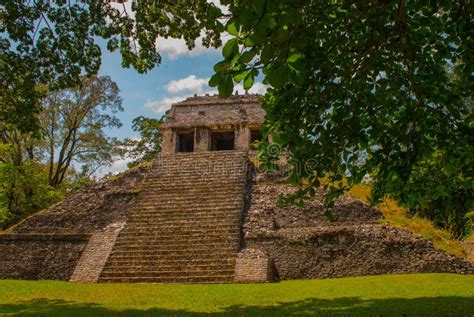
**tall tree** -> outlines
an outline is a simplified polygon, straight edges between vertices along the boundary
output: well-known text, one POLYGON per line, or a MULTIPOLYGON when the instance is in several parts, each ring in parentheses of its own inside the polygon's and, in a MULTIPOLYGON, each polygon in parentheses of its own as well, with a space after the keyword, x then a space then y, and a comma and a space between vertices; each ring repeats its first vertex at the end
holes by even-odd
POLYGON ((110 78, 111 77, 94 77, 82 80, 80 87, 62 90, 50 93, 46 97, 43 110, 40 116, 40 121, 44 131, 44 136, 46 144, 45 149, 49 167, 48 181, 50 185, 55 187, 62 183, 65 178, 70 167, 73 162, 86 166, 88 170, 92 172, 102 165, 110 163, 118 152, 118 140, 106 136, 105 129, 121 127, 121 122, 115 115, 118 111, 122 111, 122 100, 119 95, 119 88, 110 78))
POLYGON ((13 125, 0 122, 0 228, 15 223, 28 215, 51 205, 72 191, 85 181, 90 181, 89 175, 101 166, 110 164, 117 155, 122 153, 119 141, 106 135, 107 129, 120 127, 121 123, 116 116, 117 112, 122 110, 122 103, 117 85, 108 77, 93 77, 81 80, 81 86, 47 93, 38 121, 40 129, 38 133, 25 132, 18 129, 13 125))

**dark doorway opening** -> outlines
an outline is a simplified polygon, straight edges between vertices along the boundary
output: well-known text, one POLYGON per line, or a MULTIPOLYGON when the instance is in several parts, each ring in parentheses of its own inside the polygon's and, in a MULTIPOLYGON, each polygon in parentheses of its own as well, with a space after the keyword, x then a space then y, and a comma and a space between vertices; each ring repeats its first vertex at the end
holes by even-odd
POLYGON ((256 148, 255 144, 253 143, 258 142, 259 142, 262 140, 262 136, 260 130, 256 129, 252 129, 251 131, 250 129, 250 147, 252 148, 256 148))
POLYGON ((177 152, 193 152, 194 150, 194 133, 192 132, 188 132, 184 133, 178 133, 177 146, 177 152))
POLYGON ((233 150, 234 148, 234 133, 233 131, 231 132, 213 132, 212 135, 211 150, 214 151, 229 150, 233 150))

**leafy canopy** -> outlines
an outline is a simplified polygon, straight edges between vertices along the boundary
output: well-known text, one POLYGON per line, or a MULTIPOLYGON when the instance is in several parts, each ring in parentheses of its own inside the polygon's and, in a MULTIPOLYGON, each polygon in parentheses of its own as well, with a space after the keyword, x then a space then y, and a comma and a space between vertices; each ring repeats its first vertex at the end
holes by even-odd
MULTIPOLYGON (((311 195, 322 177, 329 176, 331 181, 327 204, 331 206, 333 198, 369 174, 373 176, 373 200, 377 201, 386 194, 396 196, 402 204, 415 210, 427 210, 435 201, 437 211, 455 210, 462 219, 472 206, 474 141, 472 108, 467 101, 472 97, 474 66, 471 1, 322 1, 278 0, 234 1, 224 0, 232 14, 225 27, 232 37, 224 46, 222 53, 224 59, 213 67, 216 73, 210 80, 210 85, 217 86, 222 97, 232 94, 233 82, 243 82, 245 88, 249 88, 259 74, 263 73, 264 81, 272 87, 262 102, 267 114, 264 130, 304 168, 294 170, 293 181, 307 176, 311 184, 295 198, 311 195), (441 177, 424 184, 427 174, 434 175, 430 169, 434 167, 441 177), (348 180, 347 186, 341 181, 344 175, 348 180), (459 201, 453 203, 454 196, 459 197, 459 201)), ((263 151, 262 158, 271 159, 271 154, 263 151)), ((462 230, 458 227, 454 232, 459 235, 462 230)))
POLYGON ((81 76, 91 76, 97 74, 101 63, 101 50, 97 42, 101 38, 106 40, 108 51, 119 51, 123 58, 122 66, 133 67, 140 72, 146 72, 161 63, 161 57, 157 50, 160 38, 184 38, 189 48, 195 47, 195 40, 203 33, 202 43, 206 46, 219 46, 223 25, 218 21, 221 11, 215 5, 204 0, 143 1, 132 1, 132 11, 128 10, 125 4, 118 8, 103 0, 95 1, 32 0, 34 1, 1 1, 0 10, 0 120, 13 124, 23 130, 33 131, 39 128, 34 115, 40 111, 43 92, 38 89, 38 84, 48 85, 49 91, 79 85, 81 76))

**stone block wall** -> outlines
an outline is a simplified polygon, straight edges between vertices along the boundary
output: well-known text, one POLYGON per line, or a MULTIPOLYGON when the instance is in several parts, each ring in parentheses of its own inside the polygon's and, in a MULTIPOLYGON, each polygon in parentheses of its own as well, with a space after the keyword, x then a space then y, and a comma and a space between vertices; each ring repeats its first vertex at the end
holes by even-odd
POLYGON ((68 281, 90 236, 88 235, 36 235, 16 234, 14 235, 0 235, 0 279, 28 279, 33 280, 44 279, 63 280, 68 281))
POLYGON ((239 253, 236 262, 234 282, 239 283, 259 283, 268 282, 272 281, 273 277, 273 271, 272 262, 270 258, 263 252, 261 250, 248 248, 250 249, 245 249, 239 253))
POLYGON ((338 199, 332 212, 332 218, 325 217, 323 208, 324 194, 323 190, 318 190, 314 199, 307 201, 304 207, 277 205, 278 197, 281 193, 288 194, 296 190, 294 186, 267 180, 259 181, 257 176, 257 182, 253 187, 251 195, 251 205, 245 218, 243 247, 260 251, 273 261, 274 273, 273 278, 282 280, 324 278, 384 274, 442 272, 469 274, 474 273, 474 265, 465 259, 450 255, 434 248, 433 244, 425 238, 401 229, 382 225, 382 213, 353 198, 345 196, 338 199))
POLYGON ((70 279, 71 282, 93 283, 97 282, 101 273, 112 250, 118 235, 124 226, 126 222, 119 222, 108 226, 104 230, 94 233, 88 242, 78 262, 70 279))
POLYGON ((428 273, 439 272, 469 274, 474 274, 474 266, 467 261, 435 249, 430 241, 399 229, 372 225, 358 225, 354 226, 345 226, 321 228, 308 228, 301 230, 287 230, 279 232, 266 232, 246 237, 246 247, 262 250, 272 259, 279 278, 283 280, 296 279, 326 278, 384 274, 415 273, 428 273))
POLYGON ((98 184, 86 187, 47 209, 30 216, 20 223, 8 229, 5 234, 0 235, 0 279, 28 279, 35 280, 40 279, 69 280, 77 265, 82 253, 89 241, 92 234, 103 229, 112 224, 126 220, 129 211, 135 204, 135 199, 140 189, 142 180, 149 168, 145 167, 140 167, 128 171, 98 184))

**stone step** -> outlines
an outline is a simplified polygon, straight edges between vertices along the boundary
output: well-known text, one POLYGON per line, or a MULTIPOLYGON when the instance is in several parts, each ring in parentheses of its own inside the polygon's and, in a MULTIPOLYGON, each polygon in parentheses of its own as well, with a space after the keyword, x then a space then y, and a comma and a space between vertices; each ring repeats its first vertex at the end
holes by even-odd
POLYGON ((186 271, 172 270, 168 271, 142 270, 139 269, 135 271, 131 270, 121 271, 106 271, 101 274, 102 278, 117 277, 167 277, 171 276, 175 277, 186 277, 190 276, 194 277, 207 276, 218 276, 233 275, 234 271, 233 269, 221 270, 184 270, 186 271))
POLYGON ((166 236, 158 236, 154 237, 148 236, 144 237, 140 236, 121 236, 114 245, 119 246, 136 243, 137 244, 145 243, 156 244, 160 243, 165 244, 174 244, 189 243, 193 244, 202 242, 203 243, 214 243, 218 242, 225 241, 229 243, 240 242, 240 234, 228 235, 229 236, 218 235, 207 234, 203 235, 195 235, 191 236, 187 235, 181 236, 172 235, 166 236))
POLYGON ((167 272, 174 271, 198 271, 221 270, 235 270, 235 263, 209 264, 203 264, 191 265, 187 264, 177 265, 167 265, 163 264, 157 265, 154 263, 151 265, 145 265, 149 263, 145 263, 144 265, 135 265, 128 263, 118 265, 120 264, 111 265, 105 268, 102 272, 121 272, 129 270, 132 271, 140 270, 141 271, 163 271, 167 272))
POLYGON ((217 180, 226 178, 229 179, 238 179, 242 178, 247 174, 232 167, 218 166, 220 167, 208 168, 208 164, 201 164, 194 166, 188 166, 184 165, 174 166, 170 167, 165 170, 159 170, 151 173, 147 175, 147 179, 152 180, 158 178, 170 178, 174 179, 179 178, 183 178, 185 177, 195 179, 213 179, 217 180))
POLYGON ((184 232, 176 232, 176 230, 170 231, 171 230, 156 232, 150 232, 149 234, 145 235, 141 233, 135 233, 131 230, 127 232, 122 231, 118 238, 120 242, 123 238, 128 239, 140 240, 145 238, 149 241, 163 239, 190 238, 192 239, 197 238, 212 237, 216 236, 223 239, 240 236, 240 228, 236 228, 233 230, 222 230, 218 229, 211 231, 196 230, 184 232))
POLYGON ((190 220, 219 219, 223 221, 228 220, 233 220, 241 218, 241 213, 239 209, 233 208, 227 209, 219 209, 210 211, 198 212, 191 212, 187 211, 177 212, 169 212, 162 210, 158 210, 154 212, 142 213, 132 213, 128 218, 129 223, 142 220, 143 221, 151 221, 186 220, 190 220))
POLYGON ((149 255, 127 254, 111 254, 108 258, 112 261, 132 261, 141 260, 150 262, 169 260, 169 261, 180 260, 206 260, 206 259, 218 261, 222 258, 229 258, 237 256, 235 251, 234 251, 232 252, 208 253, 197 253, 191 254, 187 253, 181 254, 157 254, 149 255))
POLYGON ((188 201, 188 206, 170 206, 158 205, 154 207, 154 210, 151 205, 145 207, 137 205, 135 209, 130 212, 130 217, 142 215, 151 215, 156 214, 157 216, 174 215, 202 215, 225 214, 229 214, 241 212, 241 208, 243 200, 235 203, 231 204, 221 204, 217 205, 217 203, 213 205, 199 205, 192 203, 191 205, 188 201))
POLYGON ((223 222, 229 223, 233 223, 237 225, 240 223, 240 217, 235 216, 233 217, 223 217, 201 218, 161 218, 157 217, 151 218, 135 219, 134 221, 130 221, 134 226, 143 227, 153 225, 164 226, 176 224, 177 225, 195 225, 210 224, 214 224, 218 226, 223 222))
POLYGON ((203 227, 189 226, 185 227, 181 226, 171 226, 155 228, 151 226, 136 228, 133 226, 126 226, 119 235, 119 240, 123 237, 145 237, 148 239, 165 239, 169 237, 181 237, 185 236, 188 237, 209 236, 218 235, 222 237, 229 237, 235 235, 240 235, 240 229, 237 223, 234 225, 228 225, 224 228, 221 226, 217 227, 215 226, 203 227))
POLYGON ((146 267, 150 266, 159 267, 167 267, 172 266, 176 267, 187 266, 215 266, 219 265, 230 266, 235 266, 236 261, 235 258, 204 259, 198 259, 172 260, 156 260, 152 261, 140 259, 128 260, 112 259, 108 262, 106 267, 110 267, 117 266, 123 267, 127 266, 131 267, 135 266, 146 267))
POLYGON ((150 233, 150 236, 159 235, 159 234, 168 235, 169 233, 173 233, 178 235, 185 234, 189 232, 199 231, 208 233, 216 230, 216 226, 218 226, 220 230, 223 230, 231 233, 236 231, 236 227, 239 224, 226 224, 225 226, 217 224, 207 224, 191 225, 173 224, 168 225, 153 225, 138 227, 133 226, 133 228, 125 227, 122 232, 123 234, 132 233, 143 234, 150 233))
POLYGON ((203 276, 195 277, 191 276, 183 277, 130 277, 118 277, 100 278, 98 283, 175 283, 179 284, 184 283, 198 283, 202 284, 225 283, 232 283, 234 275, 224 275, 222 276, 203 276))
POLYGON ((131 215, 138 214, 145 211, 156 210, 163 212, 183 212, 189 213, 196 212, 209 212, 223 210, 236 209, 240 210, 244 201, 241 198, 241 200, 222 202, 215 201, 204 202, 191 201, 186 203, 184 200, 178 203, 174 203, 156 202, 151 201, 144 203, 138 203, 131 214, 131 215))
POLYGON ((181 153, 176 153, 172 155, 161 156, 156 158, 153 162, 155 167, 165 167, 168 165, 177 163, 182 162, 186 162, 203 161, 207 159, 211 159, 216 164, 227 159, 232 158, 234 162, 239 162, 239 160, 243 161, 247 159, 248 153, 234 150, 235 151, 211 151, 203 152, 181 153))
POLYGON ((202 248, 194 247, 196 248, 178 249, 156 248, 149 248, 145 250, 141 249, 135 249, 127 250, 121 247, 119 251, 113 251, 111 255, 112 256, 142 255, 145 256, 159 255, 163 256, 170 255, 178 255, 183 254, 190 255, 206 253, 209 254, 221 254, 229 252, 237 252, 238 246, 221 246, 210 249, 208 248, 202 248))
POLYGON ((186 197, 180 196, 169 196, 167 197, 159 195, 154 195, 151 197, 142 197, 136 201, 136 208, 139 209, 145 206, 167 207, 186 208, 184 207, 192 208, 193 206, 200 207, 213 207, 215 208, 227 206, 234 206, 239 203, 243 202, 243 194, 236 195, 236 194, 229 195, 220 197, 215 196, 206 198, 201 196, 186 197))
POLYGON ((148 178, 146 182, 143 184, 142 189, 153 188, 168 188, 177 190, 184 189, 214 188, 220 186, 230 188, 237 186, 244 186, 245 184, 246 178, 242 177, 228 177, 220 175, 219 177, 212 177, 190 178, 186 175, 182 176, 175 175, 177 176, 171 180, 169 176, 156 176, 152 178, 148 178))
POLYGON ((155 193, 144 193, 141 198, 137 200, 137 203, 148 202, 148 201, 167 202, 185 201, 189 201, 206 202, 210 200, 213 201, 226 200, 230 198, 228 197, 233 197, 232 200, 236 200, 241 198, 237 196, 243 195, 243 188, 233 191, 220 191, 218 187, 214 191, 210 192, 188 192, 162 193, 158 191, 155 193), (142 200, 146 197, 146 200, 142 200))
POLYGON ((163 243, 155 244, 151 243, 141 244, 126 244, 120 245, 120 251, 126 251, 130 252, 132 251, 141 252, 145 251, 158 253, 164 250, 171 251, 192 251, 203 248, 217 250, 234 250, 239 247, 238 241, 231 243, 226 241, 222 243, 208 243, 192 244, 188 243, 176 244, 167 244, 163 243))

